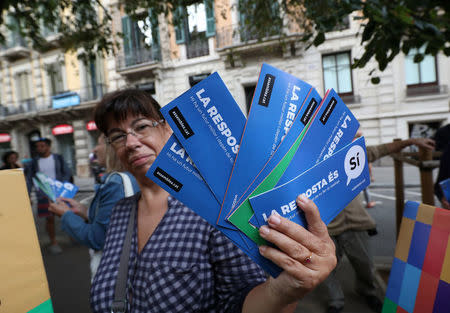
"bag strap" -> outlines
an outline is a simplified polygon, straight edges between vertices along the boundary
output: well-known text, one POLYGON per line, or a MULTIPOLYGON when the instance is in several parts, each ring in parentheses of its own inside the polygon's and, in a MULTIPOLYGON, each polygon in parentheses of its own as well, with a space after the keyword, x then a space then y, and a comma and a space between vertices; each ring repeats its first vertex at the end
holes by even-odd
POLYGON ((114 299, 111 306, 111 313, 125 313, 127 310, 128 304, 126 296, 126 291, 128 268, 129 260, 131 244, 132 236, 134 227, 134 223, 137 207, 137 201, 134 201, 131 209, 130 216, 120 258, 119 266, 114 293, 114 299))
POLYGON ((120 172, 115 172, 118 174, 122 177, 124 189, 124 193, 125 197, 129 197, 135 194, 134 193, 134 192, 130 177, 129 176, 125 174, 120 172))
MULTIPOLYGON (((122 179, 124 192, 124 197, 129 197, 133 195, 135 193, 129 176, 123 173, 119 172, 112 172, 106 177, 105 181, 102 184, 102 186, 106 185, 108 181, 112 178, 113 175, 116 174, 120 175, 122 179)), ((95 210, 95 215, 99 214, 98 213, 100 203, 98 200, 95 210)))

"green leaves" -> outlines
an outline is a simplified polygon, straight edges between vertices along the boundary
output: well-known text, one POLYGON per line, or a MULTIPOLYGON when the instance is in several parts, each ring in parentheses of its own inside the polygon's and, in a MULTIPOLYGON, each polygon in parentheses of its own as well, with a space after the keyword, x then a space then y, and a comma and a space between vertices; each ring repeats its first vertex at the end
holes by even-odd
MULTIPOLYGON (((427 54, 435 55, 441 51, 446 55, 450 55, 450 7, 447 0, 418 1, 408 0, 271 0, 236 0, 239 19, 231 22, 243 25, 248 38, 261 40, 271 36, 285 36, 285 31, 293 23, 298 25, 297 37, 308 45, 319 46, 324 43, 328 32, 341 30, 346 28, 344 21, 353 11, 353 23, 359 23, 361 31, 361 45, 364 51, 351 67, 363 68, 373 59, 377 62, 379 70, 383 71, 401 50, 406 55, 413 48, 426 47, 424 54, 416 55, 415 60, 420 61, 427 54)), ((0 8, 5 15, 10 15, 17 19, 19 27, 18 32, 38 49, 43 49, 46 44, 45 39, 38 30, 42 27, 56 27, 61 39, 61 44, 64 50, 81 51, 79 57, 86 60, 98 53, 112 53, 115 47, 124 43, 119 35, 112 33, 112 16, 117 13, 111 12, 111 7, 104 7, 101 0, 2 0, 0 4, 0 8), (43 6, 45 10, 39 11, 43 6)), ((132 18, 145 14, 151 9, 152 15, 157 16, 163 14, 168 18, 174 8, 187 6, 204 0, 169 0, 165 1, 149 0, 119 0, 119 4, 114 9, 123 8, 124 12, 132 18)), ((7 26, 7 20, 0 13, 0 25, 7 26)), ((5 33, 0 33, 0 43, 4 43, 6 39, 5 33)))

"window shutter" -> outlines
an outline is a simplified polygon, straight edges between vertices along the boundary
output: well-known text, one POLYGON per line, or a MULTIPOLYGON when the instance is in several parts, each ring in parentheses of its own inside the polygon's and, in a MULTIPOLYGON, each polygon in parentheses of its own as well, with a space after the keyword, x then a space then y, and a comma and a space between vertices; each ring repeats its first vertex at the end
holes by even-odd
POLYGON ((174 15, 174 26, 175 30, 176 42, 177 44, 181 44, 185 42, 185 37, 184 16, 184 7, 179 6, 181 7, 177 7, 173 13, 174 15))
POLYGON ((160 41, 159 34, 158 19, 157 15, 153 14, 152 10, 150 8, 149 13, 149 17, 151 25, 152 43, 151 47, 152 55, 152 59, 155 60, 159 60, 161 59, 160 54, 160 41))
POLYGON ((204 2, 206 13, 206 20, 207 24, 206 31, 206 35, 207 37, 211 37, 215 35, 215 24, 214 5, 214 1, 212 0, 204 0, 204 2))
MULTIPOLYGON (((280 17, 280 10, 278 1, 273 1, 271 5, 271 14, 273 19, 271 20, 278 20, 280 17)), ((279 33, 280 31, 280 25, 277 23, 276 22, 272 31, 275 31, 275 33, 279 33)))
POLYGON ((126 60, 128 57, 131 53, 132 49, 131 30, 131 21, 129 17, 128 16, 124 16, 123 18, 122 16, 122 31, 124 36, 123 39, 123 46, 125 57, 126 60))

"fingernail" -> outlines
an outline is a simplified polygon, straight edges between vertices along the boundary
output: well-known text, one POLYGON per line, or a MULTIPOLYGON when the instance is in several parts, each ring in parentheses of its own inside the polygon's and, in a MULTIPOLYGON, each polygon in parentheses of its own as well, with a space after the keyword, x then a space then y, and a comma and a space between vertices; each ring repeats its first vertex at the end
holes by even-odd
POLYGON ((302 194, 298 196, 297 199, 299 202, 303 202, 303 203, 307 201, 309 199, 303 194, 302 194))
POLYGON ((260 234, 264 236, 269 234, 270 230, 269 231, 269 227, 268 227, 264 225, 265 226, 260 227, 260 234))
POLYGON ((269 218, 269 224, 276 225, 280 224, 281 221, 278 215, 272 214, 269 218))
POLYGON ((262 255, 266 250, 266 246, 262 245, 263 246, 259 246, 259 250, 262 255))

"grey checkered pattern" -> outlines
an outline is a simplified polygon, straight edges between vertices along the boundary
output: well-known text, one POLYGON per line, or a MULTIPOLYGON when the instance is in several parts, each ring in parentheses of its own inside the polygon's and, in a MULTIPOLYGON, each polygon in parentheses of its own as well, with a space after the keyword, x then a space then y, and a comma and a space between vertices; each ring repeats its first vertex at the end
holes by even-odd
MULTIPOLYGON (((128 276, 128 290, 129 312, 137 313, 142 312, 241 312, 242 304, 249 290, 266 280, 264 272, 227 238, 192 211, 174 198, 169 197, 167 212, 139 255, 137 253, 137 245, 136 220, 132 243, 128 276)), ((120 256, 132 205, 141 197, 139 193, 134 196, 118 202, 112 214, 104 248, 103 256, 91 289, 91 305, 94 312, 110 312, 110 306, 112 301, 120 256)))

